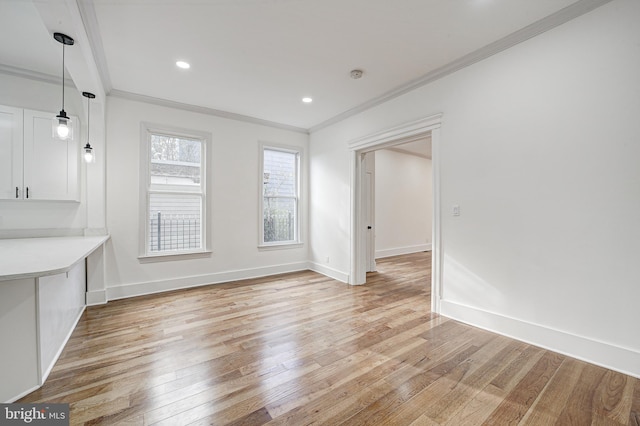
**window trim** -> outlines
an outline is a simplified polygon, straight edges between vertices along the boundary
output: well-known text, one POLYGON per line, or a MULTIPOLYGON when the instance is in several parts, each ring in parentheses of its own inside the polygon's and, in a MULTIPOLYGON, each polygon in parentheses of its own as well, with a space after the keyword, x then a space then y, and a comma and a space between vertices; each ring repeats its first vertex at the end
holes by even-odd
POLYGON ((259 145, 259 160, 258 193, 259 197, 258 210, 258 251, 294 248, 298 248, 303 246, 302 229, 302 198, 301 193, 302 183, 302 168, 304 152, 302 147, 261 142, 259 145), (296 201, 295 240, 279 242, 264 242, 264 235, 264 153, 267 149, 271 150, 291 153, 296 154, 296 193, 295 197, 287 196, 282 198, 295 198, 296 201))
POLYGON ((210 196, 211 180, 211 167, 212 135, 208 132, 194 130, 145 122, 141 122, 140 147, 139 204, 139 254, 138 259, 140 263, 158 262, 190 259, 210 256, 212 252, 211 247, 211 210, 208 205, 210 196), (166 251, 153 253, 148 251, 149 228, 147 219, 150 193, 177 193, 189 195, 190 191, 160 190, 151 186, 150 166, 151 162, 150 153, 150 134, 201 140, 203 150, 201 157, 203 164, 201 168, 201 191, 191 191, 193 195, 202 195, 202 209, 201 230, 202 245, 201 249, 166 251))

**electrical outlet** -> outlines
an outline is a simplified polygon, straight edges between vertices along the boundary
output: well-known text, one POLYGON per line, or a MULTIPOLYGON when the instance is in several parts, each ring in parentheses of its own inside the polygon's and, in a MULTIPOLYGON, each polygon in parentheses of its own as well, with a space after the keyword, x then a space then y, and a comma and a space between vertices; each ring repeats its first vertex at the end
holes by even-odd
POLYGON ((328 255, 326 258, 326 263, 329 264, 330 262, 330 258, 328 255))

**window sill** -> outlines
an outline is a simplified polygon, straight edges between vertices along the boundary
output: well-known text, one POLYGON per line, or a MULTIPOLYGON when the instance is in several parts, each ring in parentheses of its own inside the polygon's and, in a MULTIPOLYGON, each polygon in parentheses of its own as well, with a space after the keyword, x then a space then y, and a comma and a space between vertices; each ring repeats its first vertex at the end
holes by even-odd
POLYGON ((258 246, 258 250, 261 251, 279 250, 300 248, 304 246, 304 243, 300 242, 296 242, 294 243, 290 243, 268 244, 262 244, 258 246))
POLYGON ((172 261, 185 260, 196 259, 200 258, 211 257, 213 251, 207 250, 203 251, 191 252, 165 252, 161 254, 149 255, 142 255, 138 257, 139 263, 150 263, 172 261))

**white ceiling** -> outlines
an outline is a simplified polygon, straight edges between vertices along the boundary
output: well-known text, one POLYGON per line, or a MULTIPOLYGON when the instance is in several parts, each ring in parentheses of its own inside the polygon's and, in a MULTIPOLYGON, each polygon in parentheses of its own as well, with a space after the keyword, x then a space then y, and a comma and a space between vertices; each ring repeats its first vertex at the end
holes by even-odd
POLYGON ((43 23, 33 2, 27 0, 17 1, 11 1, 0 0, 0 45, 0 64, 18 68, 23 70, 34 71, 60 78, 60 74, 62 70, 61 61, 61 55, 60 44, 55 41, 43 23))
MULTIPOLYGON (((509 38, 517 42, 571 18, 607 0, 221 0, 79 0, 76 7, 80 12, 106 91, 119 96, 141 95, 208 109, 224 111, 308 130, 418 83, 453 64, 477 60, 479 51, 496 51, 509 46, 509 38), (191 62, 191 70, 181 70, 175 66, 177 59, 191 62), (359 80, 350 79, 351 69, 362 69, 365 75, 359 80), (313 96, 313 104, 302 104, 302 96, 313 96), (558 21, 546 27, 541 23, 558 21)), ((0 70, 17 69, 60 76, 60 46, 50 37, 56 22, 43 16, 42 0, 0 0, 0 70)), ((65 0, 70 10, 75 2, 65 0)))

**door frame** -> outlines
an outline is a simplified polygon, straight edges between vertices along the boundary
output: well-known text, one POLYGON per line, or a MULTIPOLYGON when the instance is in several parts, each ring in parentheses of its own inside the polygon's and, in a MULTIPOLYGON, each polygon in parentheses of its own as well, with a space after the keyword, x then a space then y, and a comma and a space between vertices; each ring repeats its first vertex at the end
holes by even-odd
POLYGON ((442 294, 442 284, 441 280, 442 264, 440 189, 440 129, 442 121, 442 114, 436 114, 396 126, 353 140, 348 143, 350 154, 351 221, 350 240, 350 249, 351 259, 350 264, 349 285, 361 285, 366 283, 366 234, 364 189, 365 179, 364 155, 369 152, 418 140, 430 135, 432 142, 432 180, 433 190, 432 253, 431 306, 432 312, 439 313, 442 294))

